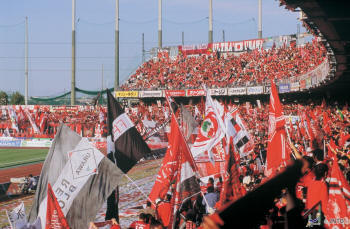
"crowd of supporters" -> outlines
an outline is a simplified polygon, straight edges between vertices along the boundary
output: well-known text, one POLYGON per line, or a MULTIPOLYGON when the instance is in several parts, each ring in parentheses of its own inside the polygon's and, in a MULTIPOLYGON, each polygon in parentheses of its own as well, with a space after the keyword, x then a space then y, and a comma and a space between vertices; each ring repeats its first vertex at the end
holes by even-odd
POLYGON ((198 88, 205 84, 213 88, 257 85, 265 83, 271 75, 278 79, 288 79, 291 77, 297 77, 312 70, 324 61, 326 57, 326 51, 323 45, 315 40, 311 43, 307 43, 303 46, 298 47, 292 44, 289 47, 273 48, 266 50, 255 50, 238 55, 230 54, 225 55, 217 53, 209 55, 190 56, 186 57, 179 55, 174 59, 167 57, 154 58, 141 65, 122 87, 125 90, 145 90, 173 89, 198 88))
POLYGON ((5 137, 36 138, 54 138, 58 127, 60 123, 64 123, 83 137, 99 137, 106 136, 107 131, 106 126, 106 108, 104 107, 81 106, 69 107, 62 106, 58 107, 50 106, 33 106, 29 107, 21 106, 3 106, 3 109, 0 109, 0 136, 5 137))
MULTIPOLYGON (((348 184, 350 184, 350 112, 347 104, 327 103, 323 100, 316 103, 308 101, 304 103, 288 103, 283 105, 287 131, 292 143, 292 151, 296 150, 309 164, 308 172, 296 186, 296 194, 303 213, 312 208, 321 200, 322 213, 327 212, 328 195, 331 179, 330 173, 335 162, 332 158, 336 158, 339 168, 348 184)), ((258 105, 248 103, 242 104, 235 104, 231 101, 222 99, 221 104, 227 107, 227 111, 237 107, 254 143, 253 150, 247 155, 241 156, 239 164, 239 180, 245 192, 250 192, 262 183, 266 182, 267 178, 264 173, 264 168, 266 161, 266 154, 268 139, 268 130, 269 108, 268 104, 263 102, 258 105)), ((222 179, 216 176, 216 180, 210 178, 208 184, 204 184, 204 202, 202 194, 195 196, 182 205, 178 213, 183 217, 178 223, 182 223, 185 228, 195 228, 200 225, 203 216, 214 211, 218 208, 218 202, 222 185, 222 179)), ((275 205, 263 224, 269 221, 275 225, 281 224, 286 208, 288 192, 284 191, 275 201, 275 205)), ((202 103, 190 104, 184 106, 190 110, 200 126, 203 119, 204 107, 202 103)), ((163 202, 170 202, 164 198, 163 202)), ((161 223, 163 219, 157 218, 161 223)))
MULTIPOLYGON (((286 119, 286 129, 295 149, 310 163, 310 173, 297 184, 297 195, 304 205, 304 209, 310 209, 320 200, 325 202, 328 196, 329 178, 329 173, 334 163, 331 159, 332 154, 336 155, 340 170, 349 184, 350 182, 350 112, 347 104, 328 103, 322 100, 315 102, 295 102, 283 104, 283 108, 286 119)), ((10 132, 11 136, 22 137, 53 137, 60 122, 64 122, 76 131, 84 136, 95 136, 98 128, 101 136, 106 136, 106 107, 83 107, 71 109, 54 109, 50 107, 43 107, 35 107, 31 110, 20 107, 14 107, 0 109, 0 132, 3 137, 5 132, 10 132), (30 118, 42 133, 35 133, 30 118), (14 128, 13 120, 17 120, 16 124, 19 131, 14 128), (14 119, 12 108, 16 115, 14 119)), ((239 104, 228 98, 220 98, 220 102, 228 111, 237 108, 254 143, 252 150, 246 155, 241 155, 239 163, 239 181, 245 192, 249 192, 265 181, 264 168, 268 140, 268 130, 269 108, 268 102, 260 102, 256 104, 252 102, 239 104)), ((124 109, 142 135, 167 121, 171 113, 165 101, 142 102, 132 105, 124 109)), ((216 203, 218 201, 222 185, 222 181, 216 176, 216 180, 204 185, 205 195, 210 201, 210 208, 201 195, 190 199, 190 203, 185 204, 184 208, 180 210, 184 217, 186 223, 192 224, 193 228, 199 225, 204 215, 217 208, 216 203)), ((204 116, 204 100, 196 103, 187 101, 184 107, 188 109, 198 124, 191 141, 193 141, 204 116)), ((138 223, 153 224, 157 226, 164 224, 166 210, 159 213, 152 218, 146 214, 141 215, 138 223)), ((276 201, 276 206, 270 220, 278 220, 286 204, 286 197, 282 195, 276 201)), ((165 199, 155 204, 168 206, 169 200, 165 199)), ((169 128, 165 127, 161 132, 169 132, 169 128)), ((326 205, 322 203, 322 208, 326 205)))

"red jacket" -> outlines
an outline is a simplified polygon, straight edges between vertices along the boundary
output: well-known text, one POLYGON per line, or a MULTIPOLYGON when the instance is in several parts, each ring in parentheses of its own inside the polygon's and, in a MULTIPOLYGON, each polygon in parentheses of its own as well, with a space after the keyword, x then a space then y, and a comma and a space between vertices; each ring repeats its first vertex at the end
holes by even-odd
POLYGON ((169 226, 171 213, 171 204, 168 202, 161 202, 157 207, 156 212, 158 219, 160 219, 164 227, 165 227, 169 226))
POLYGON ((328 200, 328 188, 325 182, 323 181, 318 180, 314 180, 308 185, 306 203, 306 208, 309 209, 310 209, 316 204, 320 201, 321 201, 322 209, 323 213, 326 213, 327 206, 328 200))

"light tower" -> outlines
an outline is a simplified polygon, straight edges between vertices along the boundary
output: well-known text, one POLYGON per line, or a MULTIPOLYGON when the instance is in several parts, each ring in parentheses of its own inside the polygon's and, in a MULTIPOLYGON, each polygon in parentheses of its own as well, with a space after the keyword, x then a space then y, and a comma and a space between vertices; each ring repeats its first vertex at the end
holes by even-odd
POLYGON ((75 76, 76 72, 75 67, 76 66, 75 49, 75 0, 72 0, 72 68, 71 85, 71 105, 75 105, 75 99, 76 94, 75 87, 75 76))
POLYGON ((209 24, 208 39, 208 43, 213 43, 213 13, 212 4, 212 0, 209 0, 209 24))
POLYGON ((115 91, 119 89, 119 0, 116 0, 116 4, 115 21, 115 76, 114 89, 115 91))
POLYGON ((262 37, 262 0, 258 0, 258 38, 261 39, 262 37))
POLYGON ((158 0, 158 48, 162 48, 162 0, 158 0))

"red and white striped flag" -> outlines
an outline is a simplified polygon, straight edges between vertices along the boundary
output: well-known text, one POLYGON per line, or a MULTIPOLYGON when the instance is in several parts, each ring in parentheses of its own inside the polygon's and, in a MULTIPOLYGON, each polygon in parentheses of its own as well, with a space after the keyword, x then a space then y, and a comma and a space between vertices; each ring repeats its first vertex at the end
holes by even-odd
POLYGON ((56 228, 69 229, 69 226, 65 217, 58 202, 54 193, 51 187, 50 183, 48 183, 47 202, 46 222, 45 228, 47 229, 56 228))
POLYGON ((265 172, 268 177, 275 172, 281 165, 286 165, 286 162, 290 159, 289 148, 287 145, 287 140, 285 128, 285 118, 283 114, 282 106, 280 102, 276 87, 273 81, 271 81, 270 105, 269 108, 269 120, 268 141, 268 145, 266 163, 266 168, 265 172))
POLYGON ((329 197, 327 205, 327 211, 325 214, 326 219, 325 220, 325 225, 329 228, 333 229, 334 228, 341 229, 350 228, 350 187, 340 169, 338 163, 338 161, 334 155, 333 157, 333 164, 331 172, 330 180, 329 185, 329 197))

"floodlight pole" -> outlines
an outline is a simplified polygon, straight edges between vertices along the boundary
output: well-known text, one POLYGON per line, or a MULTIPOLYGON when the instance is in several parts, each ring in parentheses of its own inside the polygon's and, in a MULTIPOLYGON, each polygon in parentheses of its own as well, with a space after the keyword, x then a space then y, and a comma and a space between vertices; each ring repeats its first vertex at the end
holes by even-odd
POLYGON ((72 0, 72 68, 71 87, 71 105, 75 105, 76 96, 75 85, 76 85, 75 78, 76 71, 75 66, 76 68, 76 63, 75 50, 76 52, 75 43, 75 5, 75 0, 72 0))
POLYGON ((213 43, 213 15, 212 0, 209 0, 209 26, 208 39, 208 43, 213 43))
POLYGON ((182 46, 184 46, 184 31, 182 31, 182 46))
POLYGON ((25 17, 25 105, 28 105, 28 17, 25 17))
POLYGON ((262 37, 262 0, 258 0, 258 38, 261 39, 262 37))
POLYGON ((144 39, 144 33, 142 33, 142 63, 146 62, 145 61, 145 54, 144 39))
POLYGON ((158 48, 162 48, 162 0, 158 0, 158 48))
POLYGON ((115 76, 114 89, 115 91, 119 90, 119 0, 116 0, 116 4, 115 21, 115 58, 115 76))
POLYGON ((104 85, 104 66, 102 63, 101 74, 101 91, 103 91, 104 85))

